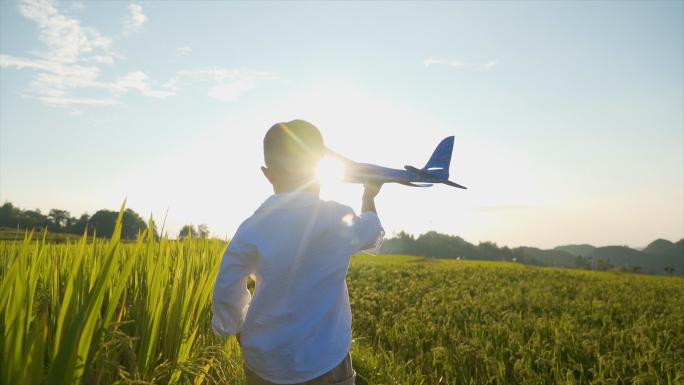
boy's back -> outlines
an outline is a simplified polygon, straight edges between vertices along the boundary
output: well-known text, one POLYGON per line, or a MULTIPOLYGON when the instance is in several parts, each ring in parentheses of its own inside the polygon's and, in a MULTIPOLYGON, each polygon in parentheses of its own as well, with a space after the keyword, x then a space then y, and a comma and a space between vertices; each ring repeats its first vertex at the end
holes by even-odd
POLYGON ((323 375, 339 365, 348 353, 351 343, 351 315, 345 279, 351 255, 361 250, 372 247, 381 241, 382 228, 376 213, 368 210, 357 217, 351 208, 332 201, 328 202, 320 200, 317 190, 279 192, 268 198, 251 217, 244 221, 228 246, 216 279, 212 308, 214 315, 212 322, 216 334, 224 336, 241 333, 241 344, 246 367, 263 379, 275 383, 301 383, 323 375), (246 288, 246 278, 249 274, 254 278, 256 285, 253 299, 246 288))
POLYGON ((349 350, 351 342, 351 317, 345 279, 350 256, 362 248, 372 247, 381 231, 380 223, 375 213, 367 212, 356 218, 352 209, 334 202, 321 201, 314 192, 291 192, 271 196, 255 213, 242 224, 227 249, 216 282, 215 291, 225 293, 214 297, 214 328, 220 335, 233 334, 235 322, 222 307, 246 306, 249 298, 239 277, 246 272, 253 274, 256 282, 255 292, 242 326, 242 348, 246 366, 264 379, 277 383, 285 379, 290 383, 303 382, 319 376, 333 368, 342 361, 349 350), (241 296, 240 301, 236 301, 235 295, 241 296))

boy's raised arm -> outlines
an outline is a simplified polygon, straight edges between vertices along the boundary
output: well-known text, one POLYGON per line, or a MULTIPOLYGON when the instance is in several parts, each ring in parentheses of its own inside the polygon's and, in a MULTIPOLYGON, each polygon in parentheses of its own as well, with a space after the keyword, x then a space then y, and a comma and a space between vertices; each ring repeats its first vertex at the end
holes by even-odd
POLYGON ((377 195, 382 187, 382 183, 374 182, 368 182, 364 184, 364 191, 362 199, 362 206, 361 213, 369 211, 373 212, 377 214, 374 199, 377 195))
POLYGON ((361 213, 355 226, 356 234, 355 238, 358 242, 354 252, 362 251, 368 254, 377 255, 384 238, 384 231, 377 214, 374 199, 381 189, 382 183, 373 182, 364 183, 364 193, 362 199, 362 208, 361 213))

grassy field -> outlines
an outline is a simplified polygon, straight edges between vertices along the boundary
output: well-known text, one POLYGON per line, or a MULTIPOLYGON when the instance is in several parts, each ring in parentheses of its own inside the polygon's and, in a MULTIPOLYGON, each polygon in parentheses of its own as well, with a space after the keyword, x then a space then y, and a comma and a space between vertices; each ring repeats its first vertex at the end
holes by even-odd
POLYGON ((396 264, 365 262, 352 264, 348 277, 354 320, 356 368, 367 383, 382 384, 396 383, 521 384, 684 384, 684 280, 678 279, 527 267, 508 263, 448 262, 425 261, 396 264))
MULTIPOLYGON (((75 242, 79 241, 82 237, 78 235, 65 233, 45 233, 42 231, 37 231, 36 238, 41 238, 45 235, 46 242, 55 243, 65 243, 68 241, 75 242)), ((19 241, 23 240, 27 232, 32 230, 18 229, 13 229, 4 227, 0 227, 0 241, 19 241)))
MULTIPOLYGON (((352 358, 362 384, 684 384, 684 283, 683 279, 526 267, 518 264, 425 260, 413 256, 354 256, 347 276, 354 320, 352 358)), ((39 240, 0 243, 0 383, 70 384, 181 383, 186 384, 243 383, 240 351, 234 338, 222 339, 212 335, 210 305, 212 284, 226 243, 217 240, 147 241, 121 245, 115 233, 113 240, 50 245, 39 240)))

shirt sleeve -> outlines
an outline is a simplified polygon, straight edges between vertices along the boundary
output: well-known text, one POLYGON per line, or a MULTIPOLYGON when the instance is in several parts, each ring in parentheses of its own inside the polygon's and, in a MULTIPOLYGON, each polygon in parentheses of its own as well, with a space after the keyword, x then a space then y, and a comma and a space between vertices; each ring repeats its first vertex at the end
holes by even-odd
POLYGON ((384 230, 376 213, 371 211, 363 212, 354 220, 355 238, 355 244, 354 253, 361 251, 368 254, 375 255, 379 254, 379 249, 383 242, 384 236, 384 230))
POLYGON ((235 238, 230 242, 223 256, 220 268, 215 281, 211 308, 213 313, 212 324, 213 331, 217 336, 227 337, 241 331, 243 326, 251 298, 251 294, 247 288, 247 277, 254 272, 254 260, 256 254, 253 246, 239 239, 236 234, 235 238))

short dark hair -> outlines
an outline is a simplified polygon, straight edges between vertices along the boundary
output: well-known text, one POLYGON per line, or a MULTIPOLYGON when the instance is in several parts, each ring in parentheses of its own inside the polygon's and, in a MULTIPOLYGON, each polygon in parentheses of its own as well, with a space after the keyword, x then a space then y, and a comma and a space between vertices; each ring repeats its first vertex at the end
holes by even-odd
POLYGON ((309 174, 315 170, 325 153, 325 148, 322 136, 319 130, 312 124, 303 120, 294 120, 289 122, 277 123, 269 129, 264 138, 264 159, 267 167, 281 173, 295 175, 309 174))

